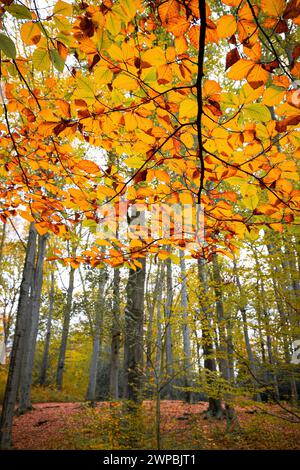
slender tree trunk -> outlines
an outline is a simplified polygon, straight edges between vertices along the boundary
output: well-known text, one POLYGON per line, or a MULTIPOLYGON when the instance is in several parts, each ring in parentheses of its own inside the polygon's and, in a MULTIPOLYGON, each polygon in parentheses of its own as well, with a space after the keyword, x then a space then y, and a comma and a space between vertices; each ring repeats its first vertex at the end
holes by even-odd
POLYGON ((217 325, 219 334, 220 370, 223 378, 227 380, 231 380, 231 377, 228 360, 228 350, 226 330, 227 326, 223 304, 223 298, 221 288, 221 282, 220 269, 217 257, 214 253, 213 258, 213 272, 214 286, 216 301, 215 299, 216 307, 217 325))
POLYGON ((51 271, 51 285, 49 295, 49 308, 46 329, 46 333, 44 347, 43 355, 41 365, 40 376, 39 381, 40 385, 45 385, 47 380, 47 374, 49 359, 49 354, 51 334, 52 319, 54 307, 54 296, 55 282, 54 271, 51 271))
MULTIPOLYGON (((200 284, 200 290, 199 299, 201 315, 202 343, 204 362, 205 375, 208 386, 211 387, 213 383, 217 369, 211 329, 211 322, 208 304, 208 288, 207 275, 205 267, 205 260, 199 257, 198 262, 198 273, 200 284)), ((224 412, 221 403, 221 399, 209 395, 208 399, 209 403, 206 415, 208 417, 215 417, 219 419, 223 416, 224 412)))
MULTIPOLYGON (((267 249, 272 262, 270 267, 271 269, 271 274, 272 282, 276 304, 279 315, 280 321, 281 333, 283 340, 283 346, 285 361, 288 367, 291 363, 291 358, 289 341, 291 336, 289 321, 288 315, 286 314, 282 300, 279 295, 279 291, 280 287, 278 284, 279 269, 276 261, 271 259, 274 258, 275 250, 275 246, 271 243, 267 243, 267 249)), ((295 377, 293 371, 291 371, 290 376, 290 380, 291 402, 296 403, 298 399, 297 387, 295 377)))
POLYGON ((95 322, 93 334, 93 348, 91 360, 90 365, 90 369, 88 386, 86 394, 86 399, 95 403, 96 397, 97 381, 98 363, 100 348, 100 336, 103 322, 104 296, 104 291, 106 280, 106 271, 104 268, 101 273, 99 278, 98 293, 98 300, 96 308, 95 322))
POLYGON ((236 262, 234 259, 234 271, 236 282, 240 296, 241 300, 241 306, 239 307, 242 317, 244 338, 246 347, 249 364, 249 367, 251 375, 251 381, 253 385, 254 391, 254 400, 260 402, 261 398, 260 394, 256 390, 258 386, 257 377, 257 370, 255 362, 255 358, 253 352, 249 336, 247 319, 247 315, 246 308, 243 303, 243 290, 237 268, 236 262))
MULTIPOLYGON (((172 302, 173 296, 172 273, 172 263, 170 257, 166 261, 167 272, 166 277, 166 287, 167 291, 166 295, 165 312, 165 316, 166 326, 165 330, 166 348, 166 373, 169 378, 173 376, 173 352, 172 329, 171 319, 172 317, 172 302)), ((170 383, 169 390, 170 394, 172 393, 171 382, 170 383)))
POLYGON ((265 288, 257 253, 253 246, 253 251, 256 267, 258 279, 257 287, 260 294, 260 298, 258 298, 258 302, 257 306, 258 310, 258 314, 261 321, 263 320, 264 325, 266 334, 266 344, 268 356, 269 363, 271 370, 271 375, 274 387, 274 395, 277 400, 280 398, 278 385, 278 381, 277 374, 275 370, 275 360, 273 352, 269 315, 267 308, 265 294, 265 288))
MULTIPOLYGON (((230 348, 227 335, 226 334, 226 329, 228 329, 228 320, 225 315, 223 302, 223 298, 221 284, 220 267, 218 261, 217 254, 213 254, 213 272, 214 286, 216 301, 216 311, 219 333, 219 344, 220 358, 221 374, 224 380, 232 384, 233 378, 233 369, 229 362, 230 352, 230 348)), ((225 412, 227 423, 227 430, 230 430, 235 425, 239 426, 236 414, 231 402, 231 394, 227 392, 224 394, 225 412)))
MULTIPOLYGON (((157 300, 157 293, 159 289, 160 277, 161 266, 159 265, 157 269, 155 280, 154 291, 152 296, 151 294, 150 300, 148 297, 149 293, 147 290, 149 282, 147 281, 146 291, 147 305, 147 311, 148 315, 147 322, 146 345, 146 371, 145 373, 147 384, 153 371, 153 360, 152 356, 153 350, 153 328, 154 314, 156 306, 157 300)), ((150 273, 151 265, 149 268, 148 279, 150 273)))
POLYGON ((67 301, 65 310, 64 314, 64 318, 62 334, 57 368, 56 379, 56 386, 58 390, 62 389, 64 369, 65 365, 65 359, 67 347, 68 338, 69 334, 70 321, 72 308, 72 302, 74 286, 75 269, 72 267, 70 267, 69 278, 69 282, 67 294, 67 301))
POLYGON ((24 345, 24 351, 21 369, 20 380, 20 389, 19 414, 31 409, 32 409, 31 398, 32 374, 38 329, 40 308, 43 279, 43 269, 46 249, 47 235, 38 236, 38 250, 36 264, 32 280, 31 294, 29 299, 30 311, 28 317, 28 332, 25 338, 24 345))
POLYGON ((130 269, 127 287, 127 303, 125 309, 125 325, 124 348, 124 397, 128 400, 132 401, 136 403, 140 402, 142 398, 143 372, 143 336, 144 314, 144 290, 145 284, 146 262, 146 258, 141 258, 137 261, 141 262, 142 267, 136 270, 130 269))
POLYGON ((111 335, 111 346, 110 369, 110 397, 116 400, 120 399, 119 398, 119 377, 120 357, 119 359, 120 351, 120 339, 121 335, 120 316, 120 273, 119 269, 114 269, 113 292, 112 326, 111 335))
MULTIPOLYGON (((6 358, 6 351, 7 339, 6 329, 7 331, 6 324, 6 307, 4 306, 3 312, 4 313, 0 312, 0 365, 5 364, 6 358), (2 326, 3 328, 3 338, 2 335, 2 326)), ((2 268, 3 256, 4 246, 5 242, 6 228, 6 223, 2 223, 2 231, 0 245, 0 265, 2 268)), ((0 273, 0 286, 3 286, 2 270, 1 268, 0 273)))
POLYGON ((156 324, 157 328, 156 344, 155 367, 154 373, 155 381, 155 388, 156 410, 156 417, 155 421, 156 433, 156 439, 157 449, 160 450, 161 448, 161 402, 162 380, 163 363, 162 344, 162 319, 161 314, 162 302, 162 298, 164 279, 165 274, 164 267, 163 263, 161 266, 157 294, 156 324))
POLYGON ((20 292, 17 313, 15 330, 13 344, 10 359, 9 371, 6 385, 2 410, 0 425, 0 447, 3 449, 11 447, 13 417, 14 413, 14 409, 16 404, 22 358, 23 350, 22 346, 24 335, 26 335, 26 329, 30 291, 34 269, 34 265, 36 250, 36 243, 37 233, 33 223, 30 226, 23 272, 23 276, 20 288, 20 292))
POLYGON ((156 346, 155 369, 156 382, 160 379, 161 373, 162 349, 162 317, 161 313, 162 307, 162 299, 164 279, 165 274, 164 270, 164 266, 162 263, 157 294, 157 299, 156 322, 157 327, 156 346))
MULTIPOLYGON (((184 366, 184 373, 185 387, 190 388, 192 385, 192 360, 191 347, 190 328, 188 318, 188 303, 187 280, 186 266, 185 263, 184 252, 180 249, 180 257, 181 279, 181 304, 183 319, 182 333, 183 337, 184 366)), ((191 403, 193 399, 193 395, 191 391, 186 391, 186 401, 191 403)))

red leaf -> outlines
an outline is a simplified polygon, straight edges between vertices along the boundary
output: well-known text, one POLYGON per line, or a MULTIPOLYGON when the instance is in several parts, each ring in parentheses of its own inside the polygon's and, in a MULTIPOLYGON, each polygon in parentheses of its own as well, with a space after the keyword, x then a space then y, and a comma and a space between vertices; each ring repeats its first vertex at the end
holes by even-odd
POLYGON ((227 70, 229 68, 240 59, 240 56, 237 48, 235 48, 231 50, 227 53, 226 60, 226 66, 225 70, 227 70))

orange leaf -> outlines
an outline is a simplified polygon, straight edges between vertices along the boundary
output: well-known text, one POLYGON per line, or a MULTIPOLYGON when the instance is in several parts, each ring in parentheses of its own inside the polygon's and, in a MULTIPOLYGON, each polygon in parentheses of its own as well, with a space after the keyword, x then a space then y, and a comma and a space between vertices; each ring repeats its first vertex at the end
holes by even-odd
POLYGON ((267 15, 273 16, 276 17, 280 17, 282 14, 285 8, 285 0, 261 0, 261 8, 263 12, 267 15))
POLYGON ((228 78, 232 79, 233 80, 241 80, 244 78, 246 78, 250 70, 253 68, 254 64, 251 60, 241 59, 232 65, 230 69, 227 73, 228 78))
POLYGON ((81 160, 77 165, 77 167, 84 171, 88 173, 93 174, 100 172, 100 169, 97 164, 89 160, 81 160))
POLYGON ((219 38, 224 38, 229 37, 235 34, 237 28, 237 24, 235 19, 233 15, 229 14, 230 15, 225 15, 220 18, 217 22, 217 30, 219 38))

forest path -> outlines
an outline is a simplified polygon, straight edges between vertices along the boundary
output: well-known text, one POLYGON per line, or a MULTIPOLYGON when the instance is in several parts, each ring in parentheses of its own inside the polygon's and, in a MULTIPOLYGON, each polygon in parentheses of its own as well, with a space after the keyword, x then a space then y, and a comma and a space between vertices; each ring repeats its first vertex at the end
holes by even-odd
MULTIPOLYGON (((191 405, 180 401, 162 400, 161 405, 161 430, 163 441, 166 449, 300 449, 300 426, 278 418, 282 411, 275 405, 261 405, 263 409, 258 409, 254 406, 237 407, 238 415, 242 428, 242 432, 231 434, 225 434, 225 421, 206 420, 202 417, 207 405, 206 401, 191 405)), ((112 409, 115 408, 115 420, 120 409, 119 404, 112 404, 108 402, 98 402, 95 408, 90 408, 86 403, 76 402, 72 403, 36 403, 33 410, 23 415, 15 417, 13 428, 13 440, 15 449, 31 449, 35 450, 58 449, 109 449, 113 447, 108 440, 109 430, 107 424, 111 418, 112 409)), ((148 427, 153 429, 154 422, 155 402, 145 401, 143 405, 143 416, 148 427)), ((149 435, 145 442, 145 448, 154 448, 149 435)), ((115 443, 115 433, 112 433, 112 439, 115 443)))

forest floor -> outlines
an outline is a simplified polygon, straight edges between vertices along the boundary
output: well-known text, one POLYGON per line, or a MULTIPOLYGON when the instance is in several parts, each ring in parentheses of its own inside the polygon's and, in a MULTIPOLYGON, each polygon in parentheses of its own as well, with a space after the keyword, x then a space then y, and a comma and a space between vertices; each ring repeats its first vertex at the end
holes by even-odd
MULTIPOLYGON (((135 418, 125 413, 120 403, 98 402, 94 409, 83 403, 36 403, 32 411, 20 416, 15 417, 13 431, 14 448, 40 450, 51 449, 153 449, 157 448, 155 428, 155 403, 147 400, 135 418)), ((225 433, 226 422, 204 419, 203 413, 208 403, 202 402, 192 405, 179 401, 163 400, 161 404, 161 448, 181 450, 214 449, 300 449, 300 424, 292 423, 293 417, 278 406, 267 404, 236 407, 239 419, 241 430, 231 433, 225 433)))

